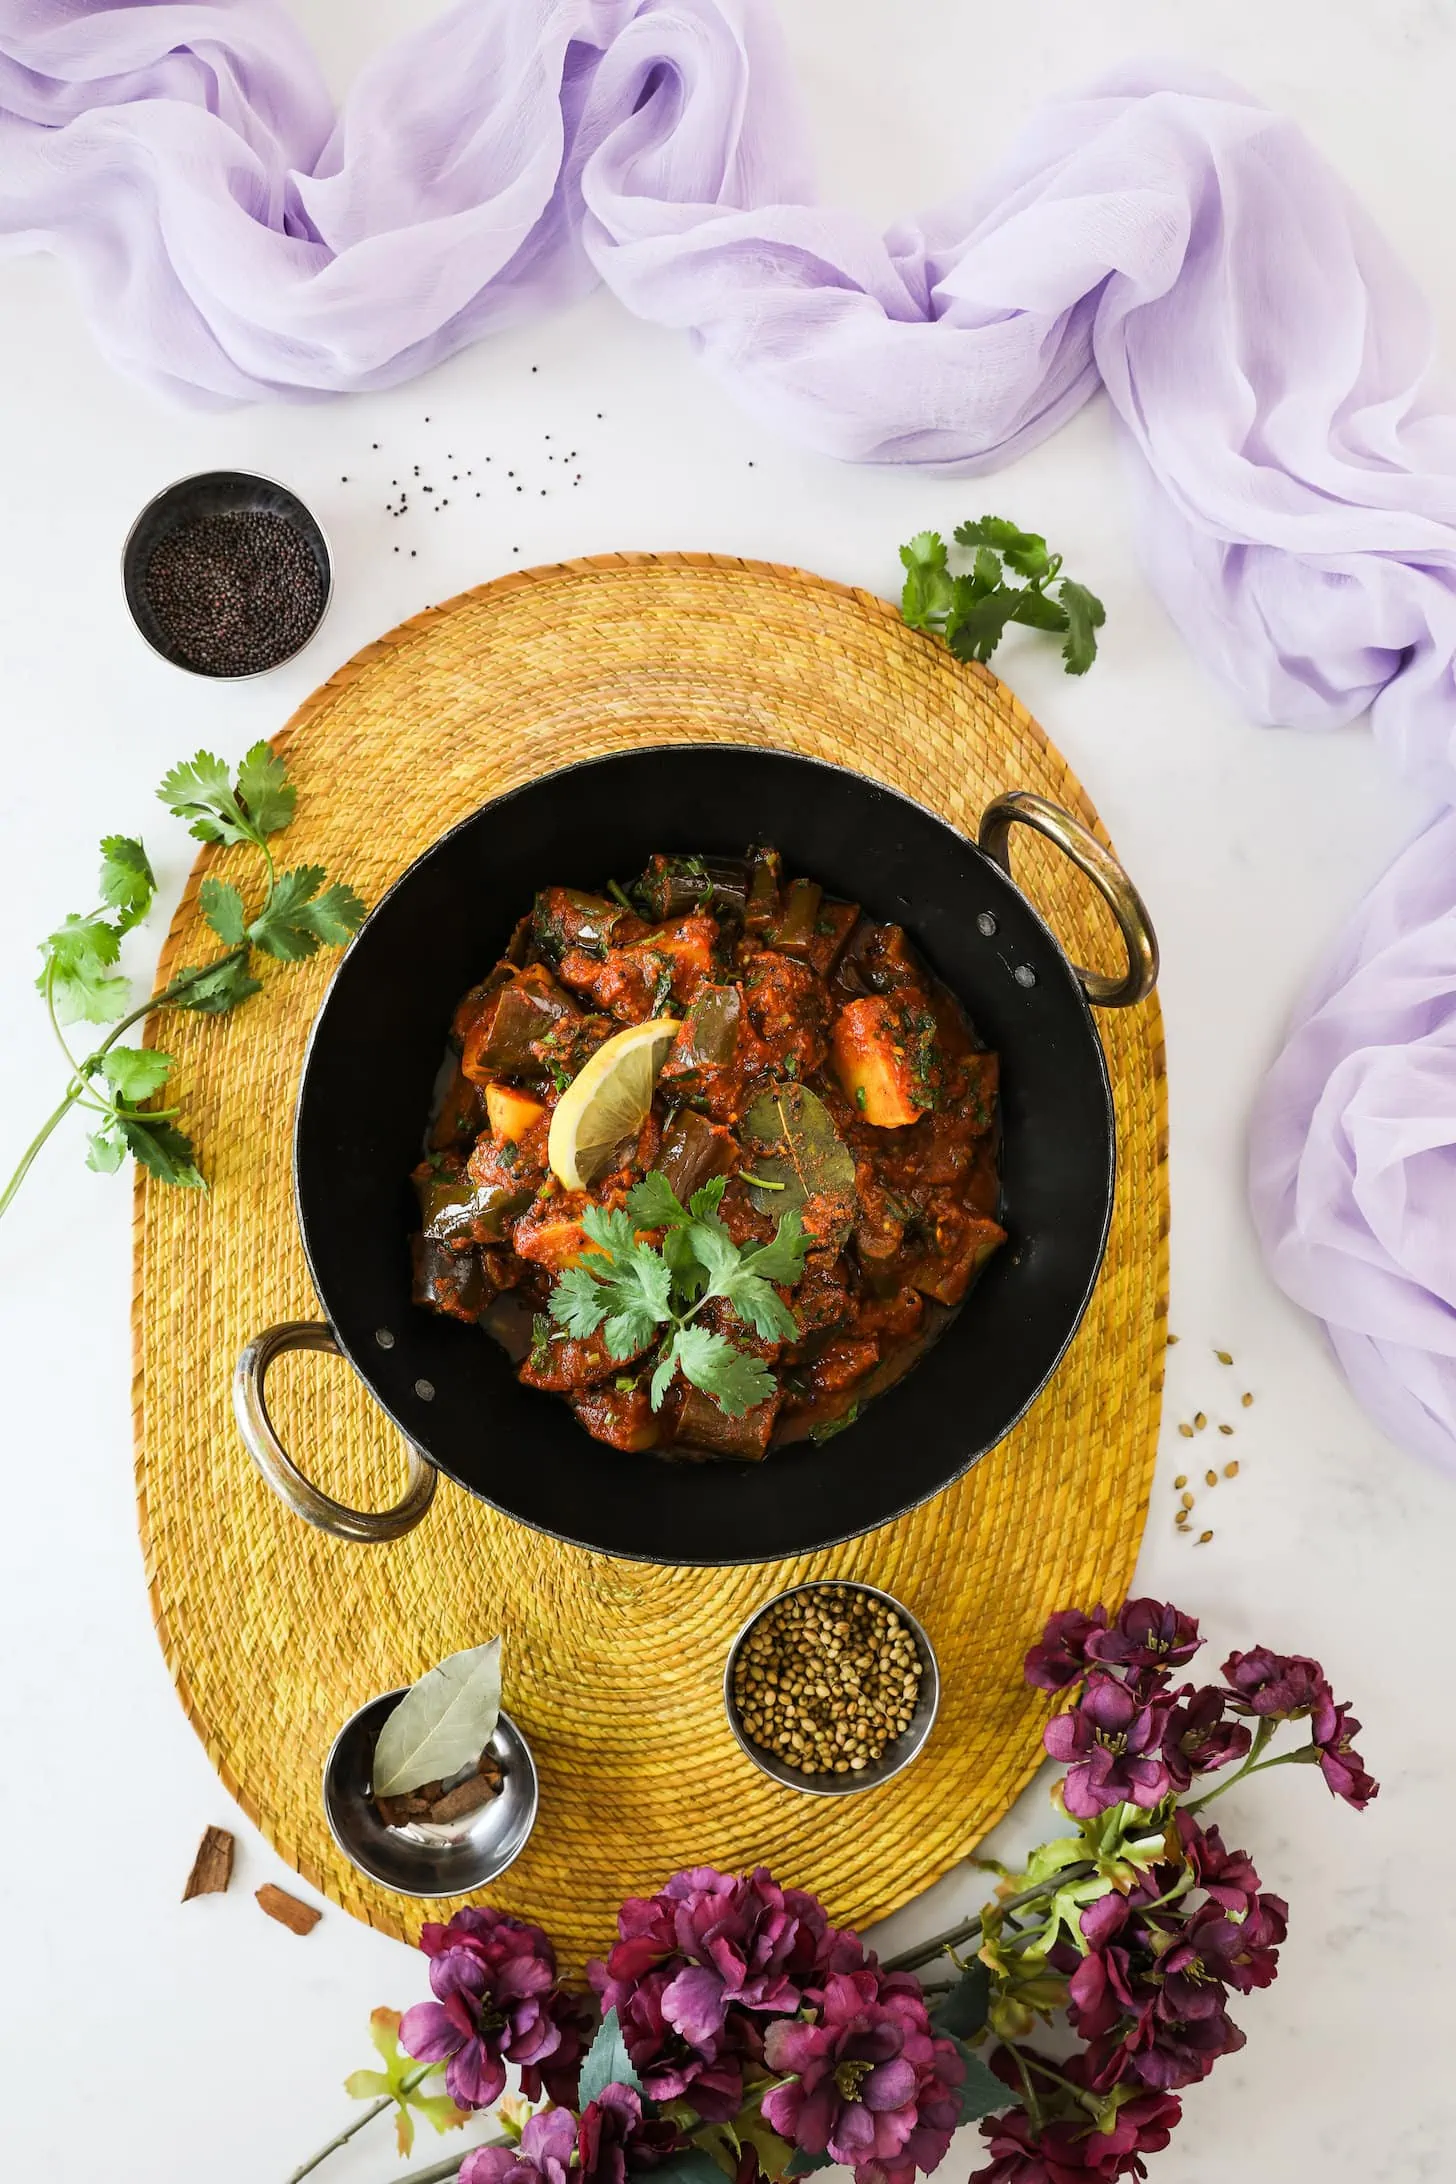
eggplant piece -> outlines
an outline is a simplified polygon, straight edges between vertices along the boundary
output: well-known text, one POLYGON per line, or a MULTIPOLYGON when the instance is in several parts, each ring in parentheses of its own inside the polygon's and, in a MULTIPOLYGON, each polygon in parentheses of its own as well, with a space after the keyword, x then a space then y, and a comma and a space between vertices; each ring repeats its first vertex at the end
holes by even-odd
POLYGON ((660 854, 654 855, 631 890, 655 922, 664 922, 698 909, 742 918, 746 914, 753 874, 749 859, 687 855, 671 856, 660 854))
POLYGON ((731 1065, 737 1049, 742 1013, 742 999, 737 985, 702 985, 692 1001, 661 1072, 660 1082, 674 1096, 693 1098, 705 1091, 708 1076, 731 1065))
POLYGON ((623 1388, 614 1381, 590 1389, 570 1399, 570 1407, 582 1427, 596 1439, 622 1452, 641 1452, 656 1446, 661 1434, 661 1421, 652 1411, 646 1386, 633 1381, 623 1388))
POLYGON ((510 1226, 533 1202, 536 1194, 534 1183, 473 1182, 467 1177, 437 1177, 419 1186, 424 1235, 430 1241, 453 1245, 502 1243, 510 1226))
POLYGON ((558 885, 541 891, 535 896, 530 924, 531 935, 540 952, 556 962, 573 947, 600 957, 609 946, 620 944, 618 929, 628 920, 635 934, 641 923, 629 910, 609 898, 558 885))
POLYGON ((456 1059, 451 1055, 449 1069, 427 1140, 428 1150, 435 1151, 456 1148, 468 1148, 486 1125, 486 1110, 480 1087, 465 1076, 456 1059))
POLYGON ((743 1460, 761 1460, 766 1454, 783 1397, 777 1388, 773 1396, 738 1419, 729 1417, 712 1398, 690 1384, 685 1390, 678 1417, 676 1439, 692 1447, 743 1460))
POLYGON ((561 1025, 579 1020, 580 1010, 542 964, 534 964, 515 974, 500 990, 491 1009, 477 1019, 465 1041, 461 1067, 472 1080, 483 1084, 500 1075, 541 1078, 547 1074, 547 1067, 532 1050, 534 1043, 544 1039, 561 1025))
POLYGON ((671 1119, 664 1133, 656 1167, 664 1175, 681 1204, 686 1206, 692 1194, 710 1179, 732 1173, 738 1161, 738 1146, 729 1130, 711 1123, 692 1109, 682 1109, 671 1119))
POLYGON ((412 1259, 412 1300, 416 1305, 469 1322, 475 1321, 488 1301, 488 1288, 478 1254, 473 1250, 456 1251, 443 1242, 418 1234, 410 1239, 412 1259))
POLYGON ((782 911, 777 921, 767 927, 764 936, 768 944, 779 951, 804 957, 815 930, 823 897, 822 887, 816 882, 800 878, 791 883, 784 898, 782 911))
POLYGON ((779 852, 768 847, 758 847, 750 852, 751 877, 745 923, 750 932, 763 934, 780 916, 780 887, 782 872, 782 860, 779 852))

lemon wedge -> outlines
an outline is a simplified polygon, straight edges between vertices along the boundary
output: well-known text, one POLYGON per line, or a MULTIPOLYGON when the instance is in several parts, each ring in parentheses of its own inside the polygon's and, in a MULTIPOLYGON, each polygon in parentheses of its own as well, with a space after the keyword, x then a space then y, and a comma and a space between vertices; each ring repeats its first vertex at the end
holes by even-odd
POLYGON ((658 1017, 615 1033, 593 1054, 562 1095, 552 1114, 547 1147, 550 1168, 564 1187, 574 1190, 586 1189, 606 1169, 616 1147, 639 1131, 650 1109, 656 1079, 680 1026, 677 1019, 658 1017))

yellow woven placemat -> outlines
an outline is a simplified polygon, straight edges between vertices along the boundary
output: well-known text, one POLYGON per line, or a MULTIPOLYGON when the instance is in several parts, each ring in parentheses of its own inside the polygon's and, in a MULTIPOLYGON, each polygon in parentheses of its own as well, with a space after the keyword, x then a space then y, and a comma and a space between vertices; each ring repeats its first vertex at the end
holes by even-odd
MULTIPOLYGON (((732 1570, 677 1570, 609 1560, 535 1535, 444 1482, 422 1528, 386 1548, 340 1543, 294 1518, 253 1472, 230 1418, 229 1375, 244 1341, 274 1321, 318 1316, 293 1218, 289 1128, 304 1044, 332 968, 323 958, 278 975, 235 1017, 171 1017, 164 1032, 211 1193, 138 1188, 135 1234, 135 1407, 140 1524, 156 1627, 185 1708, 225 1784, 283 1857, 356 1917, 411 1940, 432 1909, 369 1884, 334 1849, 320 1809, 319 1774, 334 1731, 360 1703, 499 1629, 505 1635, 506 1703, 530 1736, 541 1774, 541 1814, 531 1843, 489 1898, 542 1923, 575 1966, 605 1942, 616 1903, 686 1863, 771 1864, 782 1879, 818 1890, 838 1920, 867 1924, 909 1899, 977 1844, 1036 1768, 1043 1704, 1020 1683, 1020 1656, 1053 1606, 1122 1597, 1134 1566, 1155 1456, 1165 1336, 1167 1201, 1163 1049, 1157 1002, 1100 1018, 1118 1109, 1119 1185, 1107 1264, 1083 1326, 1053 1383, 1016 1431, 963 1480, 901 1522, 811 1559, 732 1570), (846 1800, 810 1798, 772 1785, 738 1752, 723 1717, 719 1682, 728 1641, 749 1610, 782 1585, 812 1574, 861 1576, 900 1595, 931 1629, 943 1669, 943 1712, 925 1753, 892 1785, 846 1800)), ((371 902, 439 834, 489 797, 575 759, 674 738, 772 744, 841 762, 907 791, 971 833, 990 796, 1013 785, 1047 793, 1096 822, 1082 789, 1018 702, 986 670, 959 666, 878 599, 789 569, 696 556, 617 556, 517 573, 421 614, 358 655, 310 699, 279 736, 300 795, 286 854, 348 877, 371 902)), ((394 1500, 401 1473, 398 1441, 346 1364, 314 1355, 281 1360, 269 1393, 286 1444, 323 1485, 360 1507, 394 1500)), ((1106 915, 1063 861, 1028 835, 1017 872, 1075 958, 1112 964, 1106 915)), ((196 908, 199 879, 238 853, 203 851, 169 934, 163 972, 214 946, 196 908)))

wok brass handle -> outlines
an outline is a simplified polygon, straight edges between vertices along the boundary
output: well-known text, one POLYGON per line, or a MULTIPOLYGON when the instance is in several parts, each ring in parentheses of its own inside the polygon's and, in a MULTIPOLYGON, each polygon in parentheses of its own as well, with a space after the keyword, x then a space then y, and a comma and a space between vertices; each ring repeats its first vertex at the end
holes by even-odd
POLYGON ((1114 916, 1125 944, 1129 962, 1122 978, 1097 973, 1077 965, 1073 967, 1090 1004, 1105 1008, 1129 1007, 1141 1001, 1153 990, 1159 972, 1159 949, 1153 926, 1140 894, 1119 862, 1072 813, 1042 796, 1026 791, 1011 791, 995 799, 982 814, 978 838, 980 848, 1010 879, 1009 837, 1013 825, 1025 824, 1058 846, 1102 895, 1114 916))
POLYGON ((323 1322, 289 1322, 276 1325, 244 1346, 233 1377, 234 1414, 245 1445, 265 1480, 295 1514, 333 1536, 375 1544, 402 1537, 421 1521, 431 1505, 439 1479, 436 1470, 413 1444, 409 1444, 409 1473, 405 1493, 395 1507, 379 1512, 359 1512, 331 1498, 300 1471, 278 1439, 266 1406, 266 1377, 271 1361, 286 1351, 311 1350, 343 1355, 331 1327, 323 1322))

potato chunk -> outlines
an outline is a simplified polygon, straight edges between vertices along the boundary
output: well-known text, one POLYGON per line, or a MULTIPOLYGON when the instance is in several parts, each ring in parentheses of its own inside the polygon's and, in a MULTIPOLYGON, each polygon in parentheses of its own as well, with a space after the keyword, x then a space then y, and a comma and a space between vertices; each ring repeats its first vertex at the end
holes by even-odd
POLYGON ((506 1084, 492 1083, 485 1088, 485 1101, 491 1130, 497 1141, 515 1143, 547 1112, 544 1104, 522 1090, 506 1084))
POLYGON ((927 1107, 916 1099, 914 1066, 901 1021, 902 1012, 885 996, 875 995, 846 1004, 835 1020, 832 1043, 833 1067, 843 1090, 866 1121, 880 1128, 901 1128, 915 1123, 927 1107))

